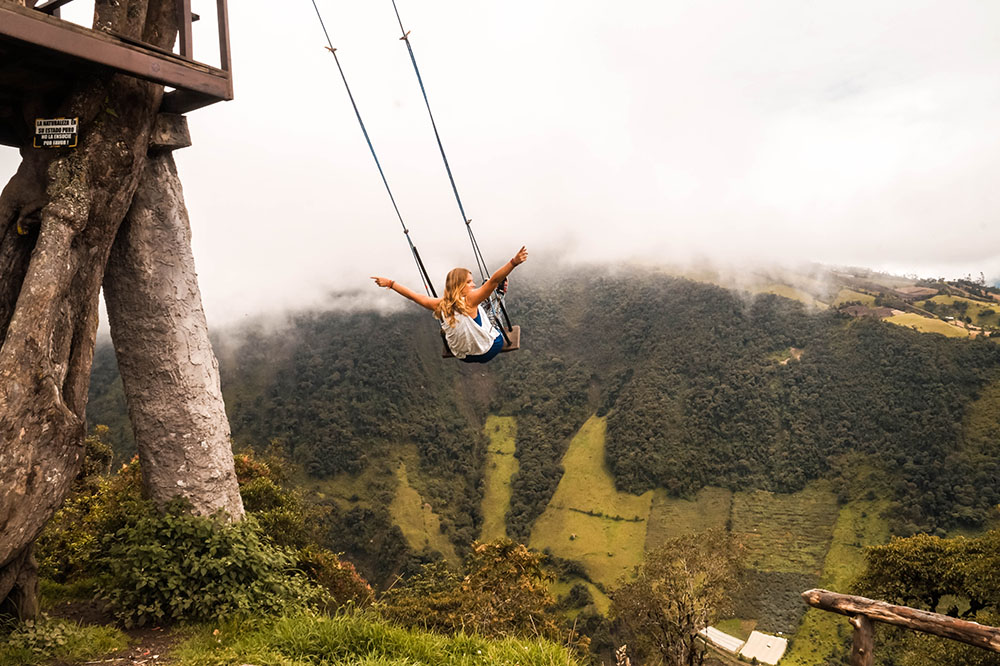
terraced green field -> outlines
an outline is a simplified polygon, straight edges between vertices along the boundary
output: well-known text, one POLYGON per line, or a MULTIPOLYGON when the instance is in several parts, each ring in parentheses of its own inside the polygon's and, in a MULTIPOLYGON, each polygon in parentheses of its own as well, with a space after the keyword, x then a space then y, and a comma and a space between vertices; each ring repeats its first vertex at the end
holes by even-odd
MULTIPOLYGON (((863 549, 867 546, 885 543, 889 538, 888 523, 882 516, 889 503, 879 500, 855 500, 841 507, 834 529, 832 542, 825 559, 823 574, 819 583, 822 588, 840 592, 848 592, 853 581, 864 569, 863 549)), ((844 617, 815 609, 808 609, 785 655, 781 662, 782 666, 824 666, 829 663, 840 663, 845 656, 845 642, 851 634, 852 628, 844 617)))
POLYGON ((733 493, 727 489, 711 487, 706 487, 699 491, 693 500, 687 500, 670 497, 661 489, 655 490, 650 511, 645 546, 646 551, 654 549, 671 539, 698 533, 711 529, 724 530, 731 510, 733 493))
POLYGON ((604 461, 606 426, 606 419, 594 416, 586 421, 572 441, 562 461, 564 473, 549 505, 533 526, 529 545, 538 550, 549 548, 554 555, 581 562, 591 578, 607 586, 614 586, 617 580, 643 561, 646 527, 653 495, 652 491, 637 496, 617 491, 604 461))
POLYGON ((408 544, 416 551, 427 549, 440 552, 450 563, 456 564, 460 561, 452 544, 441 531, 439 518, 430 505, 424 501, 419 492, 412 487, 408 479, 406 463, 400 462, 396 470, 398 485, 397 491, 389 509, 394 522, 399 526, 408 544))
POLYGON ((734 495, 732 513, 732 532, 744 540, 748 553, 748 564, 757 570, 820 575, 832 535, 833 526, 838 514, 836 498, 827 482, 813 482, 802 491, 791 494, 777 494, 764 491, 740 492, 734 495))
POLYGON ((481 507, 483 518, 480 540, 489 541, 507 536, 505 521, 511 498, 511 479, 518 469, 518 459, 514 456, 516 441, 516 419, 512 417, 502 417, 490 415, 486 420, 484 431, 490 440, 487 453, 484 474, 484 489, 481 507))

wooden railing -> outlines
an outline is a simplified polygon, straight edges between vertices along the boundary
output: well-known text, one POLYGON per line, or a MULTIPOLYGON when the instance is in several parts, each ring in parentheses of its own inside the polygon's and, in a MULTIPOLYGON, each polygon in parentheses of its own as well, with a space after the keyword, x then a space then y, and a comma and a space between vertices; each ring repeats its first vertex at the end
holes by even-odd
POLYGON ((1000 652, 1000 629, 936 613, 895 605, 858 596, 840 594, 820 589, 812 589, 801 594, 807 604, 816 608, 848 616, 854 629, 850 666, 872 666, 874 662, 874 622, 880 622, 930 634, 965 643, 994 652, 1000 652))

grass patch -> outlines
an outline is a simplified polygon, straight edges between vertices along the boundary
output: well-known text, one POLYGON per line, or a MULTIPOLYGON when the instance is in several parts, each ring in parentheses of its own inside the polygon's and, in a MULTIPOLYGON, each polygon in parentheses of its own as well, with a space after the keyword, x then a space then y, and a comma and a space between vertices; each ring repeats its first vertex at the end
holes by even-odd
POLYGON ((408 544, 416 551, 427 550, 440 552, 449 563, 457 564, 459 559, 453 545, 441 531, 440 519, 429 503, 425 502, 418 491, 411 486, 407 474, 407 465, 400 461, 395 473, 398 484, 397 490, 389 509, 394 522, 399 526, 408 544))
POLYGON ((485 423, 484 430, 489 439, 484 475, 484 489, 481 510, 483 517, 480 541, 490 541, 507 536, 505 517, 510 505, 511 493, 511 479, 518 470, 519 464, 517 459, 514 455, 516 443, 516 419, 512 417, 504 417, 489 415, 485 423))
MULTIPOLYGON (((854 500, 844 505, 840 510, 834 529, 832 542, 826 558, 820 586, 838 592, 847 593, 854 579, 864 570, 863 548, 867 546, 885 543, 889 540, 888 522, 882 515, 889 503, 883 500, 854 500)), ((782 661, 782 666, 823 666, 829 663, 840 663, 847 655, 846 646, 852 630, 846 618, 816 609, 808 609, 782 661)))
POLYGON ((837 294, 832 304, 833 307, 837 307, 846 303, 853 302, 859 302, 863 305, 870 306, 875 306, 876 296, 846 288, 842 288, 837 294))
POLYGON ((720 621, 713 625, 716 629, 739 639, 745 642, 757 625, 757 621, 751 619, 732 618, 720 621))
POLYGON ((963 338, 969 337, 969 332, 965 329, 945 322, 938 319, 934 319, 913 313, 903 313, 889 317, 883 320, 897 325, 915 329, 921 332, 938 333, 948 337, 963 338))
POLYGON ((676 538, 706 531, 712 529, 725 530, 732 504, 733 493, 727 489, 712 487, 707 487, 700 490, 692 500, 671 497, 662 489, 655 489, 648 521, 645 548, 647 552, 658 547, 667 541, 676 538))
MULTIPOLYGON (((953 316, 967 316, 971 318, 973 324, 979 326, 996 327, 1000 326, 1000 303, 987 303, 966 298, 946 295, 940 295, 923 302, 922 306, 926 308, 926 303, 932 303, 938 306, 945 306, 947 313, 953 316)), ((935 313, 939 312, 943 308, 935 308, 935 313)))
POLYGON ((87 578, 67 583, 60 583, 42 576, 39 580, 40 603, 43 609, 50 607, 58 603, 93 599, 96 595, 97 581, 93 578, 87 578))
POLYGON ((0 629, 0 636, 3 642, 0 646, 0 666, 31 666, 53 660, 65 662, 81 662, 91 660, 128 647, 128 637, 117 628, 106 626, 82 625, 62 619, 50 618, 44 615, 40 620, 19 625, 6 637, 0 629))
POLYGON ((529 543, 531 547, 540 550, 548 548, 556 556, 581 562, 592 579, 607 586, 615 584, 617 580, 642 562, 653 490, 638 496, 617 491, 604 459, 605 453, 606 419, 593 416, 584 423, 571 442, 562 462, 564 473, 550 503, 534 525, 529 543))
POLYGON ((348 613, 332 617, 302 615, 246 625, 204 626, 171 654, 185 666, 216 666, 235 664, 280 664, 290 666, 349 664, 353 666, 484 666, 488 665, 509 666, 576 666, 580 663, 564 648, 547 641, 519 639, 489 640, 469 635, 446 636, 398 628, 374 616, 348 613))

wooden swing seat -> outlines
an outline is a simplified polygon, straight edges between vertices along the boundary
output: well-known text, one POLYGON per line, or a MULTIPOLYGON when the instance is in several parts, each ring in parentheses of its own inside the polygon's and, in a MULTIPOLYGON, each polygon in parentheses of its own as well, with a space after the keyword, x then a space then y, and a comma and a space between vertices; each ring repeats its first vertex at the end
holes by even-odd
MULTIPOLYGON (((505 340, 505 344, 502 348, 500 353, 516 351, 520 349, 520 325, 514 325, 511 330, 505 332, 509 341, 505 340)), ((442 332, 442 341, 443 345, 442 352, 442 358, 454 358, 454 355, 449 348, 442 332)))

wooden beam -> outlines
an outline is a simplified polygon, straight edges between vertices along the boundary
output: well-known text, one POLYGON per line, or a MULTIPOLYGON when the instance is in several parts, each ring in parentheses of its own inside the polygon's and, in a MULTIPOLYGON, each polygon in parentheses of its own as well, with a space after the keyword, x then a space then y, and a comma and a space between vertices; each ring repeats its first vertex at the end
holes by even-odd
POLYGON ((92 63, 110 67, 127 74, 176 88, 190 90, 224 100, 232 99, 232 86, 229 73, 203 64, 180 59, 177 55, 166 57, 142 46, 126 44, 109 35, 81 27, 11 3, 0 3, 0 37, 6 37, 92 63))
POLYGON ((177 0, 179 15, 179 39, 180 53, 185 59, 193 60, 191 0, 177 0))
POLYGON ((49 15, 59 15, 55 13, 63 6, 72 1, 73 0, 52 0, 44 4, 35 6, 34 10, 45 13, 49 15))
POLYGON ((220 56, 220 68, 228 74, 228 99, 233 99, 232 67, 228 15, 227 0, 217 0, 217 19, 219 34, 220 56))
POLYGON ((802 593, 802 597, 807 604, 814 607, 852 617, 860 615, 877 622, 881 622, 954 640, 995 652, 1000 652, 1000 628, 992 627, 944 615, 903 606, 899 606, 858 596, 840 594, 820 589, 814 589, 802 593))

